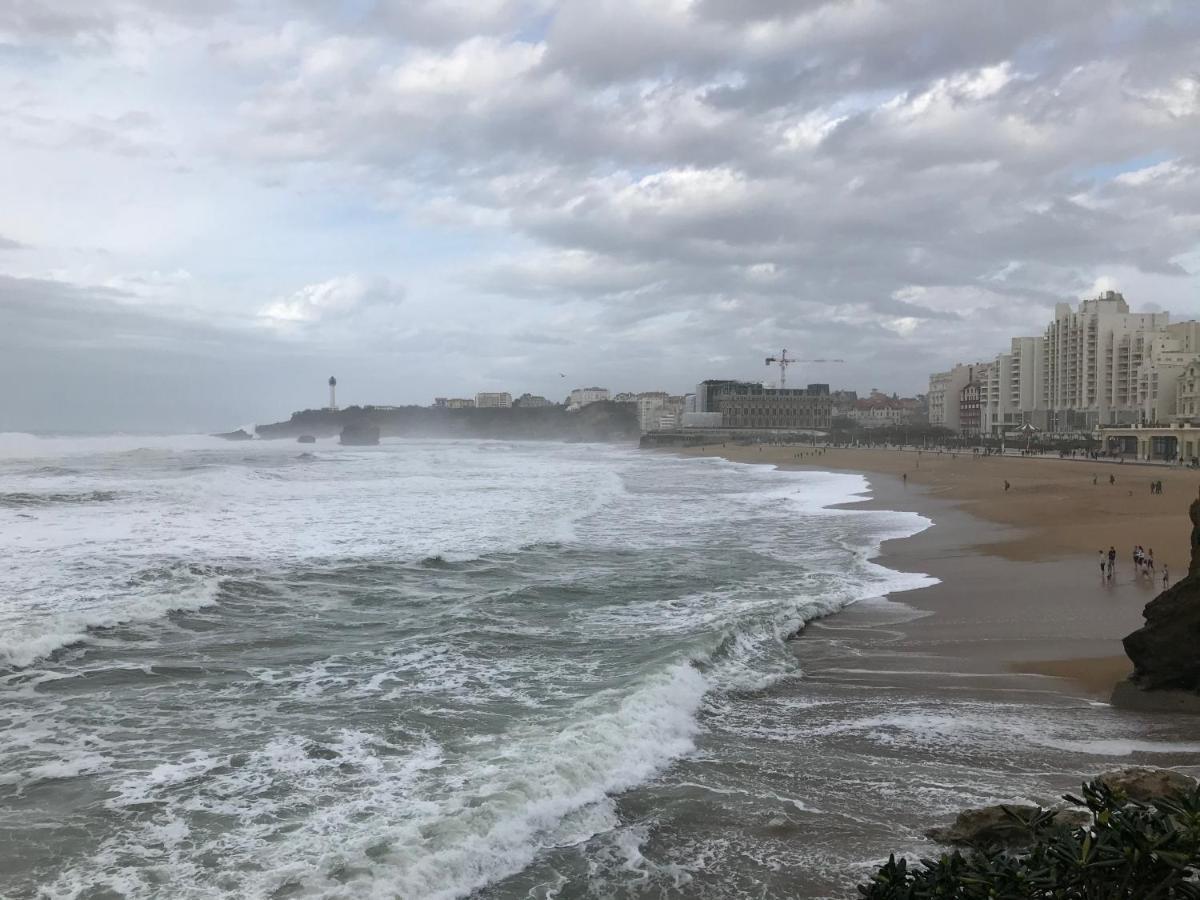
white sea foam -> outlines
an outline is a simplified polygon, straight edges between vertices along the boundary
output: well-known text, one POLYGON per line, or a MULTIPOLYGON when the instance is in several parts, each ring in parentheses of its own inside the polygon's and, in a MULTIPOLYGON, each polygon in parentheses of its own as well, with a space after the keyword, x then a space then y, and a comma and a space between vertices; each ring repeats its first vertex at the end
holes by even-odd
MULTIPOLYGON (((67 861, 45 896, 74 896, 83 886, 105 886, 128 897, 185 896, 460 897, 523 869, 546 851, 619 829, 613 796, 650 780, 694 749, 706 700, 761 689, 796 673, 796 658, 783 642, 799 625, 859 600, 930 583, 872 564, 881 540, 920 530, 926 521, 911 514, 827 509, 867 489, 861 476, 774 472, 764 467, 682 465, 603 448, 424 442, 328 453, 329 467, 295 463, 295 448, 255 443, 195 449, 116 444, 76 454, 42 452, 37 470, 47 490, 120 489, 122 500, 82 511, 44 510, 6 549, 26 567, 7 583, 18 602, 0 603, 0 616, 24 629, 0 651, 11 664, 27 665, 67 642, 92 639, 97 628, 137 622, 152 649, 169 610, 198 610, 215 603, 226 580, 257 587, 208 616, 200 637, 187 639, 191 675, 156 684, 154 702, 113 690, 113 712, 136 720, 141 744, 75 747, 63 739, 76 722, 51 715, 27 756, 65 777, 95 777, 104 784, 113 821, 86 856, 67 861), (234 680, 193 694, 190 681, 226 643, 251 645, 260 635, 265 643, 221 658, 234 680), (411 565, 433 556, 449 563, 492 557, 473 581, 469 567, 411 565), (221 620, 235 604, 241 616, 232 627, 221 620), (271 657, 271 641, 289 649, 271 657)), ((14 456, 0 467, 0 491, 34 477, 29 464, 14 456)), ((620 866, 641 869, 640 838, 630 830, 616 843, 620 866)), ((129 671, 148 661, 113 637, 101 648, 129 671)), ((29 712, 49 711, 32 691, 29 712)))

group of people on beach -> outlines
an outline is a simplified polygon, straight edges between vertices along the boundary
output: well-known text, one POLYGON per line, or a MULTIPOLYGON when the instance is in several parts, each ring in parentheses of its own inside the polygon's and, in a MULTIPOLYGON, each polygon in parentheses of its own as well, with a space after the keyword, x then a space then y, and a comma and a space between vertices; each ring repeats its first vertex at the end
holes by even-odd
MULTIPOLYGON (((1155 577, 1155 567, 1154 556, 1152 548, 1148 550, 1137 544, 1133 550, 1132 557, 1135 571, 1139 576, 1152 583, 1155 577)), ((1113 582, 1117 553, 1114 547, 1110 546, 1107 553, 1103 550, 1099 550, 1099 563, 1102 580, 1107 584, 1113 582)), ((1169 584, 1169 567, 1164 563, 1162 571, 1162 583, 1164 590, 1169 584)))

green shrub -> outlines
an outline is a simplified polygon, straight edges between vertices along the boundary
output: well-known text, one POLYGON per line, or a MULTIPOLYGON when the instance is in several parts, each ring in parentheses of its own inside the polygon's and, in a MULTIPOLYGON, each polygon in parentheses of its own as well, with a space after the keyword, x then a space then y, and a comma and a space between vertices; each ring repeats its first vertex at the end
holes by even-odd
POLYGON ((1083 799, 1067 796, 1069 802, 1088 807, 1093 818, 1089 825, 1073 828, 1053 824, 1053 812, 1044 809, 1027 820, 1011 813, 1029 832, 1028 846, 1020 851, 997 846, 974 846, 964 853, 957 850, 910 867, 905 859, 892 856, 857 892, 867 900, 1077 900, 1200 900, 1200 789, 1142 805, 1094 781, 1083 786, 1083 799))

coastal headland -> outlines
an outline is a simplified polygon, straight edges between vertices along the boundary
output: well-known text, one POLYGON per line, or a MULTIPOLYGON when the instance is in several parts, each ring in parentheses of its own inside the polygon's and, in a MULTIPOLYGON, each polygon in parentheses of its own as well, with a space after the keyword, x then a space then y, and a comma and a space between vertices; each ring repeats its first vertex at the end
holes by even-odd
MULTIPOLYGON (((979 456, 966 452, 738 445, 728 444, 679 450, 687 456, 720 456, 731 461, 863 473, 871 484, 871 500, 853 506, 912 510, 932 519, 932 527, 915 537, 885 543, 880 562, 888 567, 934 575, 941 583, 897 598, 927 614, 902 625, 903 638, 889 642, 889 652, 905 648, 912 666, 1001 677, 1010 672, 1067 680, 1060 685, 1094 699, 1105 699, 1133 667, 1122 650, 1121 638, 1142 625, 1142 609, 1163 587, 1164 565, 1172 585, 1186 574, 1190 551, 1188 507, 1200 485, 1200 473, 1185 469, 1055 457, 979 456), (1131 558, 1135 544, 1153 550, 1156 564, 1153 580, 1138 574, 1131 558), (1097 555, 1111 546, 1118 552, 1113 582, 1101 579, 1097 555), (1162 493, 1151 493, 1151 481, 1162 481, 1162 493)), ((844 622, 864 614, 851 611, 838 618, 844 622)))
MULTIPOLYGON (((462 409, 423 407, 352 406, 339 409, 311 409, 294 412, 288 420, 255 426, 255 436, 261 439, 297 439, 303 435, 328 438, 340 434, 344 427, 375 426, 382 436, 416 438, 539 440, 609 442, 636 440, 639 428, 636 409, 632 404, 599 401, 574 411, 562 406, 531 408, 466 408, 462 409)), ((218 436, 234 440, 251 438, 244 432, 232 432, 218 436)))

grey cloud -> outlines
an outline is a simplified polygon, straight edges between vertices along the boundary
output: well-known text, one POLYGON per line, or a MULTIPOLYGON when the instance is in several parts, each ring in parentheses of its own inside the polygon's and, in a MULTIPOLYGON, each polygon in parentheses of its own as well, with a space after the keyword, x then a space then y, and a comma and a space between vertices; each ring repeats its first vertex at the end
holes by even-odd
MULTIPOLYGON (((764 346, 840 348, 851 363, 834 375, 853 384, 887 371, 901 389, 914 390, 936 364, 1003 350, 1011 334, 1038 330, 1054 302, 1076 296, 1113 267, 1183 281, 1196 247, 1200 186, 1200 19, 1182 4, 1079 0, 1024 5, 906 0, 889 3, 699 0, 691 6, 635 0, 377 2, 357 18, 302 0, 233 11, 241 33, 262 38, 273 64, 241 70, 237 104, 221 122, 221 164, 299 194, 322 182, 365 205, 399 210, 402 218, 422 205, 455 211, 458 233, 488 243, 488 257, 451 265, 463 322, 481 314, 506 324, 488 345, 497 363, 473 362, 472 334, 441 322, 415 287, 400 316, 339 291, 307 293, 283 272, 274 297, 275 319, 299 324, 286 352, 316 347, 324 334, 359 340, 371 355, 404 352, 409 365, 502 374, 587 364, 601 377, 661 379, 677 388, 703 375, 706 357, 755 358, 764 346), (1112 177, 1164 158, 1172 165, 1159 171, 1112 177)), ((91 119, 74 125, 82 138, 113 155, 155 145, 153 123, 91 119)), ((89 16, 136 16, 137 5, 100 5, 73 28, 102 30, 89 16)), ((69 120, 59 117, 29 133, 60 135, 69 120)), ((202 45, 232 49, 223 31, 202 45)), ((70 28, 28 20, 25 31, 70 28)), ((1138 307, 1156 298, 1129 296, 1138 307)))

